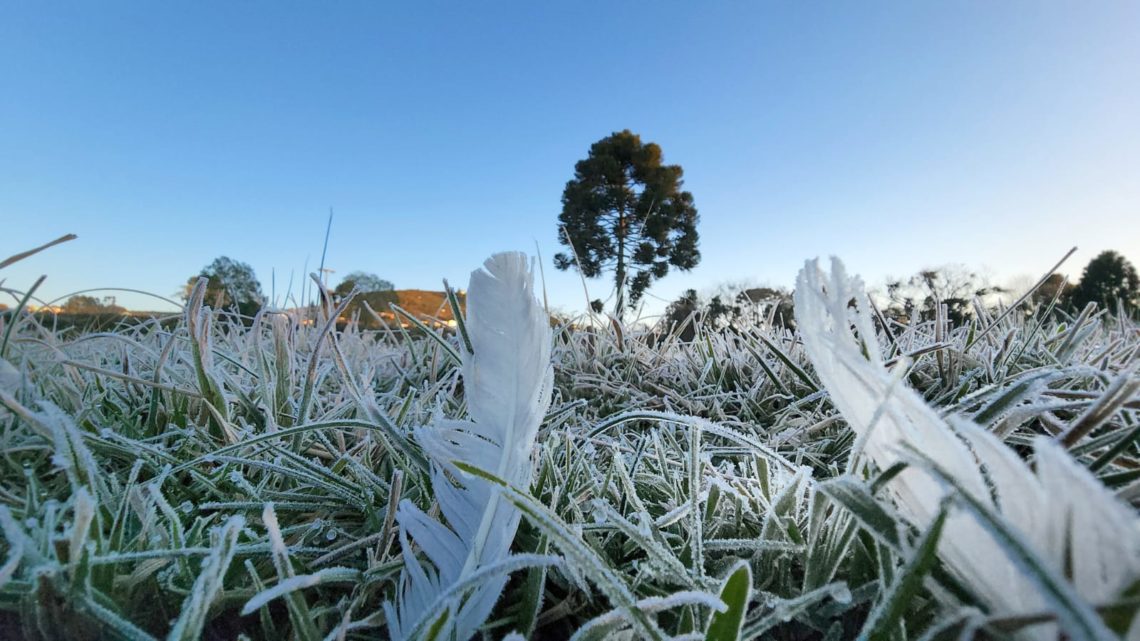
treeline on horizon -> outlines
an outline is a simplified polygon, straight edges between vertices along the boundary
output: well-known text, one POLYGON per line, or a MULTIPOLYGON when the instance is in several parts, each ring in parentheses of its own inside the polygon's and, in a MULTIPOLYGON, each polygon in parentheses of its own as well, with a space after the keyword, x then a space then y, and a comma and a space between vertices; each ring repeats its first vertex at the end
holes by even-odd
MULTIPOLYGON (((1016 291, 987 283, 982 276, 959 266, 947 266, 922 270, 908 278, 888 280, 883 288, 872 299, 883 316, 903 325, 916 321, 929 321, 943 316, 952 325, 962 325, 976 315, 976 306, 992 311, 1003 302, 1020 301, 1026 312, 1077 315, 1092 304, 1114 316, 1135 316, 1140 306, 1140 279, 1134 266, 1118 252, 1107 250, 1094 257, 1083 270, 1081 278, 1074 283, 1061 273, 1051 273, 1028 291, 1016 291)), ((760 322, 794 328, 793 291, 782 288, 757 287, 749 288, 729 286, 707 298, 702 297, 691 288, 667 307, 662 323, 668 326, 680 328, 681 338, 692 337, 697 324, 721 327, 760 322)))
MULTIPOLYGON (((987 310, 1028 293, 1023 303, 1025 312, 1076 315, 1091 304, 1111 315, 1134 316, 1140 306, 1140 279, 1134 266, 1118 252, 1108 250, 1097 255, 1085 266, 1080 279, 1074 283, 1058 272, 1049 275, 1030 292, 1018 292, 987 283, 980 275, 957 265, 925 269, 907 278, 887 280, 875 302, 883 316, 901 324, 944 317, 951 325, 962 325, 975 315, 978 304, 987 310)), ((698 327, 729 328, 759 323, 793 328, 795 323, 791 289, 723 284, 712 296, 703 297, 691 288, 669 304, 663 314, 652 326, 656 332, 674 332, 683 340, 693 339, 698 327)), ((446 322, 453 319, 444 291, 396 290, 394 284, 371 273, 356 270, 343 277, 336 287, 327 291, 330 303, 343 306, 338 329, 353 321, 362 329, 383 330, 397 320, 393 305, 419 319, 446 322)), ((248 264, 222 256, 187 281, 186 292, 200 279, 207 279, 206 303, 218 309, 229 311, 249 321, 268 304, 253 270, 248 264)), ((113 296, 100 297, 82 294, 69 297, 59 308, 38 310, 37 317, 53 328, 98 331, 145 322, 160 314, 133 314, 118 304, 113 296)), ((554 313, 555 321, 569 322, 574 319, 554 313)), ((457 292, 458 303, 463 310, 464 292, 457 292)), ((0 314, 11 310, 0 304, 0 314)))

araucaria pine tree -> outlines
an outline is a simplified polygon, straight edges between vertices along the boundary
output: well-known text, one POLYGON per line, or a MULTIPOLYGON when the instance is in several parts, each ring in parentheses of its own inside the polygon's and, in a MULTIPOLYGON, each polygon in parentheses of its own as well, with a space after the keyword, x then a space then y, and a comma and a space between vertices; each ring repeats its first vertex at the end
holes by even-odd
POLYGON ((562 198, 563 207, 559 219, 559 239, 570 251, 555 255, 555 266, 564 271, 575 265, 586 277, 594 278, 611 269, 614 274, 615 293, 614 314, 620 318, 627 304, 636 304, 654 280, 664 277, 672 266, 685 271, 696 266, 700 260, 697 229, 698 216, 691 192, 682 191, 682 168, 678 165, 663 165, 661 148, 652 142, 643 144, 639 136, 626 129, 592 144, 587 158, 576 163, 574 178, 567 183, 562 198))

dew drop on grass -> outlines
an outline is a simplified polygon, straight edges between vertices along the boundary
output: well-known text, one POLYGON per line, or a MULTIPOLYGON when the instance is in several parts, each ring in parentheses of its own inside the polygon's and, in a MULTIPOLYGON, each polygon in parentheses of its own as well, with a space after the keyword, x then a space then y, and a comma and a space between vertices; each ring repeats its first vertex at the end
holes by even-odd
POLYGON ((183 513, 190 514, 193 510, 193 506, 191 502, 187 500, 180 504, 179 508, 183 513))
POLYGON ((325 535, 326 540, 331 541, 335 540, 337 537, 337 532, 332 529, 328 529, 325 535))
POLYGON ((202 459, 205 463, 214 463, 216 459, 215 455, 212 452, 203 456, 202 459))
POLYGON ((26 528, 31 529, 38 527, 38 520, 33 517, 25 520, 24 524, 26 528))

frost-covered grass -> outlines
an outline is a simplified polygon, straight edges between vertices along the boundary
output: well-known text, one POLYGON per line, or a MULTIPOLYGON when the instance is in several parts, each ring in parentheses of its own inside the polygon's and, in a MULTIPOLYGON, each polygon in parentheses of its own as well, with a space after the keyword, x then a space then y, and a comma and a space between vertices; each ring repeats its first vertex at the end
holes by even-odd
MULTIPOLYGON (((402 499, 439 519, 428 458, 412 431, 437 419, 468 417, 461 367, 465 333, 331 331, 332 306, 311 326, 282 314, 264 313, 249 326, 204 307, 199 294, 176 321, 81 335, 52 333, 25 315, 0 327, 0 552, 0 638, 359 639, 387 637, 383 603, 394 601, 404 565, 395 508, 402 499)), ((901 471, 850 462, 862 445, 830 400, 796 333, 763 325, 702 332, 690 343, 608 325, 604 328, 561 326, 553 329, 554 397, 538 432, 532 483, 502 494, 524 514, 512 547, 511 578, 483 630, 492 639, 516 631, 531 639, 654 637, 735 639, 734 606, 745 610, 740 637, 790 639, 1016 637, 1065 618, 1065 611, 999 613, 936 554, 939 529, 910 526, 884 488, 901 471)), ((1051 436, 1124 503, 1140 503, 1139 327, 1092 312, 1072 318, 979 310, 976 320, 960 328, 938 321, 877 325, 875 342, 888 366, 943 416, 955 414, 974 420, 1027 459, 1035 436, 1051 436)), ((1137 609, 1136 589, 1105 602, 1083 603, 1121 634, 1137 609)), ((1140 541, 1140 529, 1119 531, 1121 539, 1140 541)), ((1066 628, 1069 639, 1097 633, 1066 628)))

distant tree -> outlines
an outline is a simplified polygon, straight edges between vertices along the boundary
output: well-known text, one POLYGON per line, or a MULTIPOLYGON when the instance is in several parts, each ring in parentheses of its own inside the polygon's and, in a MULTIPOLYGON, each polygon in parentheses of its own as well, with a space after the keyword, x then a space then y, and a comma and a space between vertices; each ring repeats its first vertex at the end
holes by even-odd
POLYGON ((393 283, 374 274, 360 271, 354 271, 345 276, 333 291, 333 294, 338 297, 344 297, 354 290, 362 293, 395 290, 393 283))
POLYGON ((344 318, 356 318, 360 327, 370 329, 378 329, 382 324, 372 315, 390 312, 390 305, 400 303, 397 293, 393 290, 383 290, 358 293, 349 304, 344 313, 344 318), (373 313, 369 313, 365 308, 366 304, 373 313))
POLYGON ((705 322, 715 326, 720 326, 729 322, 740 314, 740 307, 729 305, 723 302, 721 296, 717 295, 711 298, 704 311, 703 318, 705 322))
POLYGON ((82 295, 75 295, 68 298, 60 308, 63 313, 88 313, 92 310, 100 306, 99 300, 92 296, 82 295))
POLYGON ((917 310, 922 320, 930 320, 936 317, 938 308, 945 305, 950 323, 961 324, 973 315, 973 302, 975 298, 983 299, 994 294, 1004 293, 1003 288, 987 284, 981 276, 960 266, 948 265, 942 267, 922 270, 908 279, 888 282, 887 293, 890 300, 890 311, 897 317, 907 319, 917 310))
POLYGON ((664 313, 661 323, 661 329, 666 332, 675 332, 683 340, 692 340, 696 332, 696 326, 700 321, 701 302, 695 289, 688 289, 679 297, 668 305, 664 313))
POLYGON ((1131 314, 1140 303, 1140 279, 1134 266, 1119 253, 1110 250, 1105 251, 1093 258, 1085 268, 1080 281, 1072 293, 1073 303, 1078 310, 1091 302, 1095 302, 1114 313, 1120 306, 1126 314, 1131 314))
POLYGON ((723 327, 739 316, 741 308, 725 303, 720 295, 713 296, 706 304, 694 289, 688 289, 680 297, 669 304, 659 325, 658 331, 675 333, 681 340, 688 341, 696 337, 697 326, 716 328, 723 327))
POLYGON ((763 287, 752 287, 737 291, 735 299, 740 310, 740 319, 750 323, 770 322, 777 326, 792 327, 794 323, 794 306, 791 292, 781 288, 763 287))
POLYGON ((643 144, 639 136, 626 129, 592 144, 587 158, 576 163, 574 178, 568 182, 563 193, 558 235, 561 243, 572 251, 557 254, 553 261, 560 271, 576 267, 586 277, 594 278, 609 270, 613 270, 616 296, 613 313, 620 319, 627 305, 625 291, 629 290, 629 304, 636 304, 654 280, 667 276, 670 266, 686 271, 696 266, 700 259, 697 229, 698 216, 691 193, 681 190, 683 169, 678 165, 663 165, 661 148, 653 143, 643 144))
POLYGON ((355 271, 346 275, 333 291, 335 299, 342 299, 355 291, 355 296, 344 311, 344 318, 356 318, 361 328, 375 329, 381 325, 372 314, 365 309, 365 305, 375 313, 388 312, 391 304, 399 302, 393 283, 374 274, 360 271, 355 271))
POLYGON ((117 305, 114 297, 106 297, 101 300, 92 296, 82 295, 76 295, 68 298, 61 307, 62 312, 68 314, 121 314, 126 310, 122 307, 117 305))
POLYGON ((1065 276, 1058 273, 1053 273, 1034 292, 1031 297, 1033 305, 1037 307, 1048 305, 1055 300, 1058 308, 1069 308, 1075 285, 1069 282, 1065 276))
POLYGON ((244 316, 253 316, 261 309, 265 301, 260 285, 251 266, 245 263, 223 256, 216 259, 202 270, 199 275, 189 279, 186 286, 184 298, 188 297, 199 278, 207 278, 208 282, 204 300, 207 305, 236 312, 244 316))

